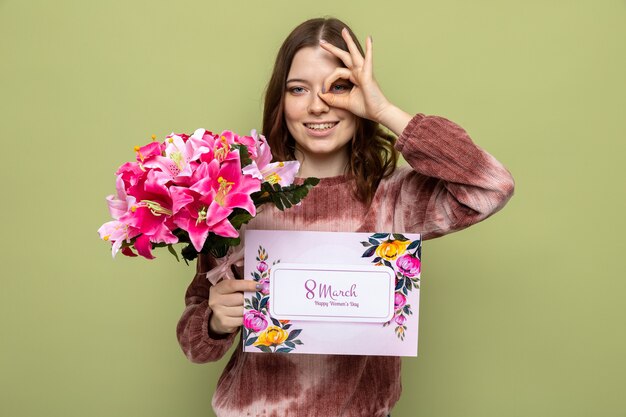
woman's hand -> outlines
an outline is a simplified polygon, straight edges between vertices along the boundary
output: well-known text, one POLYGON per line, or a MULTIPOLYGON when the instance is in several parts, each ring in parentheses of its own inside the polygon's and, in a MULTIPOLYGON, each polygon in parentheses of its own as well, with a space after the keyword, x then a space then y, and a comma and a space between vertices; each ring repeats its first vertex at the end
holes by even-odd
POLYGON ((371 120, 383 125, 399 136, 410 121, 412 116, 390 103, 383 94, 373 75, 372 40, 370 36, 366 39, 366 48, 365 57, 362 56, 346 28, 342 29, 342 35, 350 51, 347 52, 325 41, 320 40, 320 46, 340 59, 347 68, 337 68, 324 82, 324 93, 318 93, 320 98, 324 100, 329 106, 348 110, 357 116, 371 120), (331 89, 339 78, 348 80, 354 85, 348 94, 335 94, 331 89))
POLYGON ((247 280, 225 279, 210 288, 208 304, 212 312, 209 322, 209 329, 213 334, 222 335, 235 332, 243 323, 244 303, 243 291, 253 292, 257 290, 255 281, 247 280))

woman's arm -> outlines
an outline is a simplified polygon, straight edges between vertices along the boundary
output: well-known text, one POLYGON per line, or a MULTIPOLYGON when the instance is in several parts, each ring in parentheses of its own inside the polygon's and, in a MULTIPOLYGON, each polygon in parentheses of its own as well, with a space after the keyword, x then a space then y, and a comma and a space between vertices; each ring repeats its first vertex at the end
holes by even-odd
POLYGON ((385 200, 390 201, 378 216, 391 211, 395 229, 422 233, 425 240, 465 228, 490 216, 502 208, 514 193, 514 180, 506 168, 491 155, 473 143, 466 131, 455 123, 443 117, 417 114, 408 123, 397 140, 396 146, 412 169, 400 168, 390 180, 382 183, 379 191, 386 196, 385 200))
POLYGON ((209 300, 211 285, 205 274, 211 268, 210 257, 200 254, 197 261, 197 272, 186 293, 185 298, 186 307, 177 325, 177 335, 180 346, 189 360, 195 363, 205 363, 221 359, 231 346, 238 331, 221 336, 216 334, 210 334, 209 321, 212 316, 212 311, 209 307, 209 300))

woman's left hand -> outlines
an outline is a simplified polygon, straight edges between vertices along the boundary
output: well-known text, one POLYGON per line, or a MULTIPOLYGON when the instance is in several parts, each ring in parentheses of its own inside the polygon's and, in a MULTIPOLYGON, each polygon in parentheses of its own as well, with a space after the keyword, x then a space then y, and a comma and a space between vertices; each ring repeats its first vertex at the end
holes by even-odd
POLYGON ((342 35, 348 47, 349 53, 325 41, 320 41, 320 46, 340 59, 347 68, 338 67, 324 82, 324 93, 319 93, 319 97, 323 99, 329 106, 348 110, 357 116, 378 122, 382 122, 382 115, 391 105, 382 92, 373 75, 372 66, 372 40, 369 36, 366 40, 366 48, 365 57, 362 56, 347 30, 343 28, 342 35), (348 80, 354 85, 348 94, 337 94, 330 90, 338 79, 348 80))

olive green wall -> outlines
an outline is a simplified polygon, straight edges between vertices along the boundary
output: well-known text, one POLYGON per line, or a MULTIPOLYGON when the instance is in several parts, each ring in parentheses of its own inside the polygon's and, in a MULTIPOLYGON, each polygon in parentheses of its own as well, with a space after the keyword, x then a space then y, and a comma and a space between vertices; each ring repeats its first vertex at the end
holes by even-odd
POLYGON ((394 417, 544 417, 625 417, 626 287, 621 266, 624 248, 626 101, 626 1, 510 1, 296 2, 136 1, 0 1, 0 132, 2 139, 2 249, 0 300, 0 415, 9 417, 210 416, 210 398, 224 363, 193 365, 181 354, 174 330, 183 308, 183 294, 194 270, 162 251, 156 261, 110 257, 108 246, 97 239, 96 229, 109 218, 104 197, 114 191, 114 170, 154 133, 161 137, 173 131, 192 131, 198 127, 244 133, 260 126, 262 92, 280 42, 295 25, 312 16, 335 15, 350 24, 361 39, 373 35, 376 76, 388 98, 406 111, 442 115, 464 126, 476 142, 504 162, 516 179, 516 195, 501 213, 469 230, 425 244, 419 358, 403 360, 403 397, 393 411, 394 417))

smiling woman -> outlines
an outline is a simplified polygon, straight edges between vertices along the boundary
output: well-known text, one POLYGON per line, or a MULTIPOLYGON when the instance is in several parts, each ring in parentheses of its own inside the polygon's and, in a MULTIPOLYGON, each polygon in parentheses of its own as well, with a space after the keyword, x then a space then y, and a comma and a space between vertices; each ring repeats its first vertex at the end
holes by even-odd
POLYGON ((385 125, 398 136, 412 117, 389 104, 371 75, 372 55, 372 41, 368 38, 366 55, 351 29, 340 20, 330 19, 312 19, 295 28, 280 48, 266 92, 263 121, 263 133, 267 137, 275 157, 281 160, 298 159, 302 165, 299 175, 303 177, 314 171, 317 177, 330 177, 345 174, 354 180, 353 194, 360 200, 366 202, 370 201, 380 181, 392 173, 397 162, 398 154, 394 147, 396 138, 380 127, 380 118, 383 114, 393 116, 394 122, 385 125), (331 127, 320 123, 337 123, 336 127, 331 127), (373 100, 363 101, 364 93, 373 100), (390 111, 384 114, 384 108, 390 111))
MULTIPOLYGON (((300 176, 314 175, 328 177, 343 174, 349 158, 348 144, 355 134, 356 116, 347 110, 329 106, 320 96, 324 92, 324 82, 341 63, 339 59, 319 46, 302 48, 295 54, 288 77, 284 101, 284 112, 286 125, 296 144, 295 156, 301 163, 300 176)), ((332 84, 329 94, 347 94, 350 90, 350 85, 343 79, 332 84)))
MULTIPOLYGON (((425 240, 463 229, 488 217, 503 207, 513 193, 513 178, 496 159, 474 144, 463 128, 444 118, 419 113, 412 116, 393 105, 385 98, 372 73, 372 38, 367 39, 365 53, 349 28, 341 21, 331 18, 309 20, 296 27, 281 46, 266 93, 262 130, 271 146, 275 160, 299 159, 301 176, 320 176, 321 181, 300 205, 284 213, 272 208, 261 211, 248 225, 248 229, 315 231, 421 233, 425 240), (402 154, 410 166, 395 167, 398 153, 402 154), (381 125, 395 134, 386 134, 381 125)), ((251 416, 309 416, 386 417, 401 394, 400 357, 385 356, 302 355, 244 352, 241 339, 218 383, 212 404, 218 417, 251 416)), ((219 360, 229 350, 242 323, 255 327, 250 314, 243 316, 243 291, 255 291, 253 280, 224 280, 213 285, 204 278, 215 262, 202 254, 198 259, 197 273, 187 292, 185 311, 179 322, 177 332, 182 349, 191 361, 200 363, 219 360)), ((380 245, 379 257, 395 260, 401 252, 402 241, 380 245)), ((277 327, 260 342, 272 347, 284 337, 277 327)), ((399 259, 401 268, 415 275, 422 264, 399 259)), ((405 317, 395 310, 394 322, 402 324, 405 317)), ((400 297, 394 301, 399 310, 407 303, 400 297)), ((256 291, 264 291, 260 282, 256 291)))

